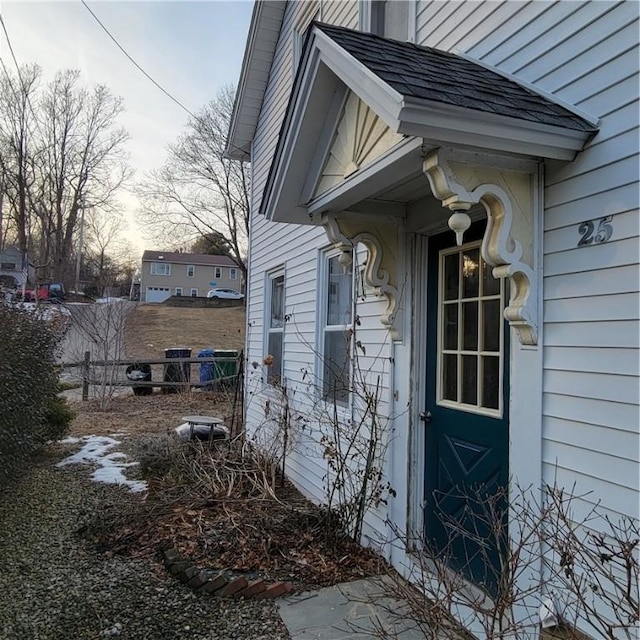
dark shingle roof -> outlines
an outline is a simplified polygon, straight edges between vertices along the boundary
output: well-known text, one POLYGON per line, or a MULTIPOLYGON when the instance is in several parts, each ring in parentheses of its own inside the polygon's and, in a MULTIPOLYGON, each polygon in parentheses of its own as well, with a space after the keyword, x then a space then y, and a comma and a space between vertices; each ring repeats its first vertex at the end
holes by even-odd
POLYGON ((161 251, 145 250, 142 257, 142 261, 162 261, 176 264, 197 265, 228 266, 233 267, 238 265, 232 259, 227 256, 220 255, 198 254, 175 252, 165 252, 161 251))
POLYGON ((452 105, 584 132, 596 131, 597 127, 560 105, 524 86, 476 63, 451 53, 410 43, 392 40, 371 34, 320 23, 314 23, 325 34, 387 84, 404 96, 452 105))

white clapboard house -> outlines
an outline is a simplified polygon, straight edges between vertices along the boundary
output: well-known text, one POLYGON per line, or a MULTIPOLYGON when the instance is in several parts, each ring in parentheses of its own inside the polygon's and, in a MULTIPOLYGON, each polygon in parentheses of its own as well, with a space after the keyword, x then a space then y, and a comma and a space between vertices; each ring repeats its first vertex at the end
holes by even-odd
MULTIPOLYGON (((414 532, 444 548, 450 538, 441 514, 457 517, 463 490, 529 487, 535 494, 549 484, 576 495, 576 520, 594 503, 612 518, 640 518, 638 9, 637 2, 444 2, 440 0, 261 2, 255 4, 227 146, 228 156, 251 163, 251 232, 249 249, 246 426, 258 439, 288 421, 286 472, 295 485, 318 503, 327 500, 327 435, 336 423, 355 427, 372 401, 380 430, 384 477, 395 491, 368 510, 361 538, 381 551, 405 575, 421 550, 397 543, 398 532, 414 532)), ((552 607, 570 597, 542 584, 532 597, 552 607)), ((469 586, 492 591, 481 566, 464 567, 469 586)), ((517 513, 512 505, 510 529, 517 538, 517 513)), ((473 629, 475 617, 460 610, 461 619, 473 629)))

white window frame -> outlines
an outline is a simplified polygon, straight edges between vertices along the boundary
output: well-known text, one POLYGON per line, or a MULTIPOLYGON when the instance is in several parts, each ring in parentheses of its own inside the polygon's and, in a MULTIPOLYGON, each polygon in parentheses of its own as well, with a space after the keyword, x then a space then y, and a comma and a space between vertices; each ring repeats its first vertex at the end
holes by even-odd
MULTIPOLYGON (((359 0, 359 31, 374 33, 375 23, 374 14, 382 8, 374 5, 380 0, 359 0)), ((417 3, 409 1, 408 4, 407 18, 408 22, 407 27, 407 34, 406 41, 415 43, 416 39, 417 3)), ((382 25, 382 32, 378 35, 384 35, 384 25, 382 25)), ((381 28, 378 24, 378 30, 381 28)))
MULTIPOLYGON (((318 322, 317 331, 317 363, 316 378, 318 382, 317 394, 322 401, 333 403, 333 398, 326 397, 324 389, 325 385, 325 368, 324 364, 325 336, 328 331, 353 332, 355 313, 355 290, 356 285, 354 273, 355 269, 355 251, 352 250, 351 271, 351 301, 349 322, 337 325, 327 325, 328 307, 327 301, 328 293, 329 261, 340 256, 341 251, 334 248, 322 250, 319 255, 317 313, 318 322)), ((353 394, 348 390, 348 397, 345 402, 336 401, 336 406, 344 411, 351 408, 353 394)), ((348 356, 349 376, 352 377, 352 364, 354 341, 350 340, 348 356)))
POLYGON ((186 270, 186 275, 191 278, 195 277, 196 269, 195 265, 187 265, 186 270))
POLYGON ((174 291, 174 295, 177 296, 183 296, 183 287, 176 287, 174 291))
MULTIPOLYGON (((267 273, 265 281, 265 313, 264 324, 265 328, 264 343, 264 353, 270 356, 270 336, 276 333, 281 334, 280 370, 279 385, 284 381, 285 326, 286 306, 286 277, 284 265, 267 273), (271 327, 271 321, 272 317, 273 289, 274 284, 278 279, 282 279, 283 292, 282 293, 282 310, 283 318, 281 327, 271 327)), ((268 384, 273 385, 274 381, 271 379, 273 375, 269 365, 265 365, 265 373, 264 378, 268 384)))
POLYGON ((215 267, 214 268, 214 278, 217 279, 221 279, 222 277, 222 267, 217 266, 215 267))
POLYGON ((171 276, 171 264, 163 262, 152 262, 150 266, 150 275, 161 276, 171 276), (162 267, 162 270, 160 272, 159 267, 162 267))
POLYGON ((198 288, 190 288, 190 297, 198 297, 198 288))
POLYGON ((232 280, 237 280, 238 273, 238 269, 234 267, 230 267, 232 268, 229 268, 229 279, 232 280))

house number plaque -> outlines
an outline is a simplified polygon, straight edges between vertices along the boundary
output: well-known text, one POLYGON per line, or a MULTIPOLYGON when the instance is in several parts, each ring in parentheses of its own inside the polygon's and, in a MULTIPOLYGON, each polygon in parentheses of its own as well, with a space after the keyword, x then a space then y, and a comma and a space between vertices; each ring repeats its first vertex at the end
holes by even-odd
POLYGON ((583 247, 595 244, 602 244, 610 240, 613 232, 613 228, 611 224, 613 216, 609 215, 598 220, 594 220, 582 222, 578 228, 578 232, 581 236, 576 247, 583 247))

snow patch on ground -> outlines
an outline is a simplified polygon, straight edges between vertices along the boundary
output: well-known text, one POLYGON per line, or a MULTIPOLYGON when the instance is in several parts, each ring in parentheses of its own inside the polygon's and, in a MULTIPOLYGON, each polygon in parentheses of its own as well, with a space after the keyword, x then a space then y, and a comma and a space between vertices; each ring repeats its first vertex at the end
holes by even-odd
POLYGON ((76 453, 59 462, 56 466, 61 467, 73 464, 94 464, 99 466, 91 476, 94 481, 111 484, 126 485, 132 492, 141 492, 147 490, 147 482, 127 479, 124 474, 124 469, 139 464, 135 462, 124 462, 127 458, 125 453, 117 451, 109 451, 122 442, 111 437, 103 436, 86 436, 81 439, 75 438, 67 438, 60 443, 71 443, 84 442, 84 446, 76 453))

